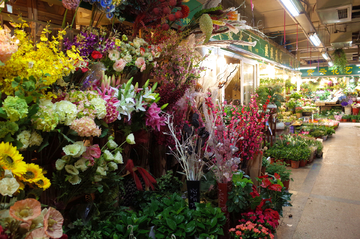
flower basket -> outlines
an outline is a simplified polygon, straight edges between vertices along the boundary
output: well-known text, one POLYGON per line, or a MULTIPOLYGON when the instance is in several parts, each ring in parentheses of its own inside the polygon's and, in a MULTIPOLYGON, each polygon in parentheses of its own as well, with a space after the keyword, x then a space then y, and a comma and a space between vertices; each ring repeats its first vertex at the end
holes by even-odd
POLYGON ((286 190, 290 190, 289 189, 290 180, 286 180, 288 181, 284 181, 282 182, 284 186, 286 189, 286 190))
POLYGON ((299 164, 299 167, 305 167, 307 165, 307 161, 305 160, 301 160, 299 164))
POLYGON ((291 168, 295 169, 299 168, 300 162, 301 161, 297 161, 291 160, 291 168))

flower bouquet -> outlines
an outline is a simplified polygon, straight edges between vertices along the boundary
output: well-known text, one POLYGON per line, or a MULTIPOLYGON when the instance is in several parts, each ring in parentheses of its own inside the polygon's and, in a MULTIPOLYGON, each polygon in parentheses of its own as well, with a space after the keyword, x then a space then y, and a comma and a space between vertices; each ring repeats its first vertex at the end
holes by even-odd
POLYGON ((272 239, 274 238, 274 236, 271 232, 271 231, 261 224, 255 224, 250 221, 246 221, 248 222, 240 224, 235 227, 236 228, 231 228, 229 231, 232 235, 234 238, 251 239, 261 238, 272 239))

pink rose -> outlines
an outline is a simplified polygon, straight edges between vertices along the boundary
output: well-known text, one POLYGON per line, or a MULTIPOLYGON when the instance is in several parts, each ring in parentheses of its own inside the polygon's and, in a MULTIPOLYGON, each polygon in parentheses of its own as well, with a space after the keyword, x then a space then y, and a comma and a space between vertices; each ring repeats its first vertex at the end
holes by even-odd
POLYGON ((139 57, 135 62, 135 65, 139 68, 141 72, 145 70, 146 68, 146 63, 144 58, 143 57, 139 57))
POLYGON ((116 60, 113 66, 113 69, 118 72, 124 71, 122 70, 124 69, 126 65, 126 61, 122 59, 118 59, 120 60, 116 60))
POLYGON ((99 145, 95 144, 96 145, 89 146, 86 151, 83 155, 83 157, 90 160, 94 158, 100 158, 101 154, 101 148, 100 150, 99 145))

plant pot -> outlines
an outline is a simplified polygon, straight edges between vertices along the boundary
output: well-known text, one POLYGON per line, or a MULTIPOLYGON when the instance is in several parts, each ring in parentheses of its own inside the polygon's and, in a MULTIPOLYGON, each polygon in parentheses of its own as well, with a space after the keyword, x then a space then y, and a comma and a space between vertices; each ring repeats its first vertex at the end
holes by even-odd
POLYGON ((296 117, 298 118, 302 117, 302 113, 296 113, 296 117))
POLYGON ((224 235, 219 237, 221 238, 219 239, 225 239, 229 238, 230 220, 230 215, 227 209, 227 205, 226 205, 228 198, 228 192, 230 192, 232 183, 230 182, 228 183, 219 183, 217 184, 218 188, 218 205, 221 210, 225 215, 226 219, 226 223, 224 224, 223 229, 224 235))
POLYGON ((308 163, 309 164, 313 162, 314 160, 314 156, 315 158, 316 151, 312 151, 312 152, 309 158, 308 163))
POLYGON ((352 111, 353 115, 358 115, 359 113, 360 108, 352 108, 352 111))
POLYGON ((299 168, 300 161, 297 161, 291 160, 291 168, 295 169, 299 168))
POLYGON ((188 196, 189 204, 189 208, 195 210, 196 208, 195 202, 200 202, 200 181, 193 181, 187 180, 187 186, 188 196))
POLYGON ((275 163, 275 159, 274 158, 270 158, 270 164, 271 164, 275 163))
POLYGON ((316 153, 316 157, 318 158, 322 158, 323 154, 323 152, 319 152, 321 153, 316 153))
POLYGON ((284 161, 287 165, 291 165, 291 160, 284 160, 284 161))
POLYGON ((352 122, 357 122, 357 120, 356 119, 352 119, 352 122))
POLYGON ((326 141, 328 137, 327 134, 326 136, 322 136, 323 141, 326 141))
POLYGON ((305 167, 307 165, 307 161, 305 160, 301 160, 299 164, 299 167, 305 167))
POLYGON ((282 181, 283 184, 286 189, 286 190, 290 190, 289 189, 290 180, 285 180, 287 181, 282 181))
POLYGON ((277 159, 276 162, 284 162, 284 159, 277 159))

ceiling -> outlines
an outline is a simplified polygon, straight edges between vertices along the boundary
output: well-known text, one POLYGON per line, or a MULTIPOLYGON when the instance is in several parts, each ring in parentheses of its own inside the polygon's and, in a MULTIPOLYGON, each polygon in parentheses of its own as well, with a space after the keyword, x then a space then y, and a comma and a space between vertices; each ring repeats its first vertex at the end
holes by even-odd
MULTIPOLYGON (((302 4, 313 26, 311 31, 304 27, 303 21, 292 17, 285 9, 279 0, 245 0, 246 7, 242 6, 239 10, 243 19, 247 20, 248 24, 252 25, 262 31, 271 39, 283 46, 285 37, 285 47, 300 59, 302 66, 315 65, 325 66, 327 63, 320 53, 326 51, 331 55, 335 49, 330 43, 330 36, 336 32, 343 35, 347 32, 352 39, 353 43, 352 46, 344 48, 349 63, 353 64, 360 63, 358 50, 360 34, 360 0, 294 0, 302 4), (346 2, 351 2, 352 6, 352 19, 348 22, 333 24, 322 24, 319 18, 317 10, 319 6, 325 2, 332 3, 339 6, 345 5, 346 2), (324 46, 322 47, 313 47, 307 36, 313 29, 317 32, 324 46), (253 5, 253 9, 251 9, 251 2, 253 5)), ((222 5, 229 6, 239 6, 244 0, 224 0, 222 5)))

